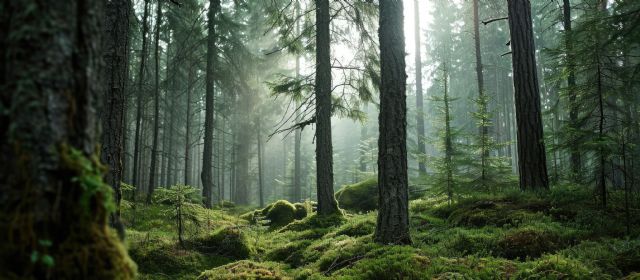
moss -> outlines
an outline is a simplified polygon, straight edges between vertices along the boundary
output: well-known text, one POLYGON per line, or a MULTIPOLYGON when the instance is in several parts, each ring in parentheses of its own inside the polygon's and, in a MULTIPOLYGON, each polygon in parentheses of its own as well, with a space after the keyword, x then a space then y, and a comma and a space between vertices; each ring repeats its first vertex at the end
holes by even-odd
POLYGON ((269 224, 271 228, 279 228, 284 226, 294 221, 296 216, 296 207, 288 201, 284 200, 280 200, 270 205, 269 209, 265 216, 266 219, 270 221, 269 224))
POLYGON ((305 249, 312 244, 312 240, 302 240, 290 242, 283 246, 272 250, 267 253, 266 258, 272 261, 282 262, 290 265, 293 267, 298 267, 302 266, 306 264, 304 260, 303 254, 305 249))
POLYGON ((371 237, 366 237, 362 238, 345 238, 338 240, 331 244, 330 249, 326 250, 318 260, 316 265, 323 274, 328 275, 345 267, 350 266, 364 258, 367 252, 368 252, 375 248, 380 247, 380 245, 373 243, 371 237))
POLYGON ((294 217, 296 220, 300 220, 305 218, 311 211, 311 205, 308 203, 296 203, 294 204, 295 210, 294 217))
POLYGON ((293 279, 285 275, 278 264, 274 263, 260 263, 244 260, 222 266, 204 272, 196 279, 201 280, 282 280, 293 279))
POLYGON ((280 232, 289 231, 298 231, 313 230, 322 229, 339 226, 346 221, 345 217, 340 214, 336 214, 332 215, 325 216, 317 215, 312 215, 305 218, 301 220, 291 223, 284 227, 280 229, 280 232))
POLYGON ((528 257, 537 258, 548 252, 552 252, 562 248, 564 246, 560 236, 552 232, 548 232, 534 229, 524 229, 513 231, 508 233, 497 243, 498 253, 501 256, 510 259, 519 259, 523 260, 528 257))
POLYGON ((556 255, 548 255, 541 259, 527 263, 525 269, 521 270, 516 277, 518 279, 565 279, 569 280, 590 279, 602 279, 607 277, 596 272, 590 267, 583 263, 577 260, 563 257, 556 255))
POLYGON ((356 212, 364 212, 376 210, 378 201, 377 178, 373 178, 351 185, 345 185, 335 195, 340 208, 356 212))
POLYGON ((632 273, 623 278, 623 280, 640 280, 640 273, 632 273))
POLYGON ((457 228, 446 234, 443 243, 444 247, 453 251, 455 255, 461 256, 474 255, 490 256, 495 249, 498 241, 498 237, 501 232, 501 230, 495 228, 473 229, 470 230, 457 228))
POLYGON ((209 236, 200 239, 195 242, 197 250, 202 253, 218 255, 233 259, 245 259, 249 257, 253 250, 248 241, 244 233, 237 227, 222 227, 209 236))
POLYGON ((348 268, 344 268, 336 272, 333 279, 359 279, 363 280, 372 279, 430 279, 427 269, 431 264, 431 260, 427 257, 420 254, 420 251, 409 246, 382 246, 378 248, 370 251, 365 254, 362 259, 352 264, 348 268))
POLYGON ((346 223, 337 228, 337 230, 332 233, 333 236, 342 235, 353 237, 358 237, 367 235, 372 234, 375 230, 375 216, 371 215, 366 216, 357 218, 348 219, 346 223))

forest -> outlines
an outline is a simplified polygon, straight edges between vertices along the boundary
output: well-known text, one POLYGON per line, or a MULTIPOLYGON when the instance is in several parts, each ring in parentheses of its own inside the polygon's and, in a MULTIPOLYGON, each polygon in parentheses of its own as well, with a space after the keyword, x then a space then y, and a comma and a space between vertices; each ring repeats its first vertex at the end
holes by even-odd
POLYGON ((640 0, 11 0, 1 0, 0 5, 0 279, 196 279, 203 280, 440 279, 640 279, 640 0))

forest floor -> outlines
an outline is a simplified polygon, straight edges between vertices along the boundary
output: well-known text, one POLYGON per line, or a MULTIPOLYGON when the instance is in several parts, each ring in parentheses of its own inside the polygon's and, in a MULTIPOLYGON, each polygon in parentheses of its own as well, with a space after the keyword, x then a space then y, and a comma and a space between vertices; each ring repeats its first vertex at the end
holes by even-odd
POLYGON ((245 213, 253 209, 232 207, 224 210, 198 210, 185 219, 183 245, 178 240, 174 206, 159 204, 149 206, 137 205, 134 223, 132 207, 122 213, 128 226, 126 242, 131 256, 138 265, 140 279, 618 279, 640 279, 640 209, 633 209, 629 218, 613 193, 611 206, 602 211, 590 192, 576 187, 557 187, 545 195, 525 194, 516 191, 491 195, 475 194, 449 205, 444 197, 437 196, 412 200, 410 204, 411 226, 413 246, 385 246, 374 243, 372 237, 375 227, 376 213, 345 213, 344 217, 337 216, 321 218, 313 214, 283 227, 268 226, 261 222, 248 222, 245 213))

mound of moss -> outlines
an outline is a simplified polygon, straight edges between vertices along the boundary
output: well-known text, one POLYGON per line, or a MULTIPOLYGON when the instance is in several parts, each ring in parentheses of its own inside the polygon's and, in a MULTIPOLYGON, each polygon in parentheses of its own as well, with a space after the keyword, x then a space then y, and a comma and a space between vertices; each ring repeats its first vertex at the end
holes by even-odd
POLYGON ((266 206, 265 208, 251 211, 244 214, 240 215, 241 219, 248 221, 252 224, 256 224, 260 221, 265 221, 264 224, 268 225, 272 229, 280 228, 287 225, 296 220, 304 219, 312 210, 311 204, 307 202, 303 203, 297 203, 293 204, 285 200, 279 200, 266 206))
POLYGON ((498 253, 501 256, 510 259, 517 259, 524 260, 529 257, 533 258, 537 258, 543 255, 544 253, 553 252, 564 247, 564 243, 560 236, 552 232, 543 231, 534 229, 524 229, 509 232, 497 243, 498 253))
POLYGON ((334 279, 358 279, 365 280, 388 279, 431 279, 427 269, 431 266, 432 261, 427 257, 422 255, 419 250, 409 246, 378 246, 378 248, 370 250, 362 255, 357 255, 358 260, 349 260, 349 265, 335 272, 334 279))
POLYGON ((295 231, 299 232, 309 230, 315 231, 334 227, 338 226, 344 223, 346 220, 342 214, 335 214, 326 216, 316 215, 312 215, 305 218, 301 220, 293 222, 284 227, 280 229, 280 232, 291 231, 295 231))
POLYGON ((199 252, 207 254, 213 254, 226 257, 232 259, 244 259, 248 258, 253 250, 244 233, 237 227, 222 227, 214 232, 210 235, 203 238, 198 239, 195 243, 196 248, 199 252))
POLYGON ((377 178, 373 178, 350 185, 343 186, 335 195, 340 208, 356 212, 364 212, 376 210, 378 201, 377 178))
POLYGON ((599 273, 591 267, 577 260, 563 257, 556 255, 548 255, 538 260, 532 261, 526 264, 526 268, 521 270, 515 277, 517 279, 565 279, 569 280, 590 279, 604 279, 604 276, 599 273))
POLYGON ((291 278, 284 275, 278 264, 274 263, 261 263, 244 260, 222 266, 204 272, 196 279, 201 280, 287 280, 291 278))

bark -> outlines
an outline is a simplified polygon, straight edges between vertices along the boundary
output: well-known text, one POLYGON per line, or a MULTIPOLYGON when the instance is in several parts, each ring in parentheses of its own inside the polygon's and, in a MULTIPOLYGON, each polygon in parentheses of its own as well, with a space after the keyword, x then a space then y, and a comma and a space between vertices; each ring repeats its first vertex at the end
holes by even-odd
POLYGON ((379 31, 381 72, 378 159, 378 171, 379 209, 374 239, 379 243, 386 244, 410 244, 411 240, 409 232, 407 155, 406 142, 406 80, 407 76, 405 70, 405 45, 403 21, 403 5, 401 1, 381 1, 379 7, 380 14, 379 31))
POLYGON ((113 237, 107 225, 110 214, 112 188, 102 181, 103 173, 98 154, 99 124, 95 105, 102 106, 98 98, 114 89, 105 87, 113 72, 121 70, 109 60, 109 72, 103 73, 102 37, 105 33, 101 21, 104 15, 104 2, 87 0, 49 1, 22 0, 0 2, 0 49, 2 53, 0 87, 0 210, 0 279, 113 279, 116 275, 122 279, 134 279, 135 271, 120 241, 113 237), (47 266, 42 258, 31 261, 36 251, 55 259, 55 265, 47 266))
POLYGON ((208 13, 208 25, 206 79, 205 118, 204 147, 202 168, 201 177, 203 188, 203 194, 205 207, 211 208, 213 199, 212 195, 213 187, 213 181, 212 174, 213 168, 212 164, 213 156, 213 142, 214 120, 214 76, 215 60, 217 55, 215 43, 216 39, 215 21, 215 17, 220 5, 220 0, 210 0, 210 7, 208 13))
MULTIPOLYGON (((420 26, 419 0, 414 0, 415 36, 415 45, 416 89, 416 106, 417 136, 417 140, 419 152, 422 156, 426 155, 425 132, 424 111, 423 98, 422 75, 421 41, 420 34, 421 31, 420 26)), ((426 166, 424 160, 419 158, 419 173, 422 175, 426 174, 426 166)))
POLYGON ((144 8, 142 32, 142 47, 139 70, 137 80, 137 96, 136 115, 134 147, 134 155, 132 180, 132 184, 135 188, 133 198, 135 203, 137 192, 140 186, 139 182, 140 160, 142 144, 141 143, 141 129, 142 125, 143 103, 144 95, 143 90, 145 69, 146 65, 147 47, 148 19, 149 9, 149 0, 144 0, 144 8))
MULTIPOLYGON (((567 94, 569 98, 569 123, 574 128, 578 127, 577 120, 578 122, 578 104, 576 104, 576 96, 577 98, 576 87, 577 83, 575 73, 575 68, 574 64, 575 58, 573 54, 573 41, 571 37, 572 33, 571 8, 570 0, 563 0, 563 21, 565 34, 566 64, 568 74, 567 79, 567 85, 568 87, 567 94)), ((570 162, 573 175, 580 181, 581 167, 581 155, 577 145, 570 145, 570 162)))
POLYGON ((518 162, 520 182, 520 189, 526 190, 549 189, 549 184, 546 163, 546 157, 543 134, 538 76, 536 66, 535 50, 531 14, 530 0, 508 0, 509 22, 511 38, 513 75, 514 83, 517 130, 518 162))
MULTIPOLYGON (((479 0, 473 0, 473 13, 474 43, 476 62, 476 73, 478 89, 479 98, 483 98, 485 93, 483 69, 481 49, 480 46, 480 37, 479 26, 480 22, 479 15, 479 0)), ((488 128, 486 125, 482 125, 479 129, 482 141, 481 162, 481 177, 483 184, 486 180, 486 172, 489 154, 489 149, 486 149, 488 137, 488 128)), ((487 112, 486 102, 480 102, 482 108, 478 108, 480 112, 487 112)))
POLYGON ((120 219, 120 203, 122 196, 120 185, 123 180, 123 169, 122 165, 123 155, 123 141, 125 105, 125 93, 128 77, 129 23, 130 0, 107 1, 104 29, 104 42, 105 80, 104 104, 101 111, 102 131, 101 141, 102 147, 101 160, 108 168, 104 178, 105 182, 113 188, 116 211, 110 215, 109 225, 116 229, 121 238, 124 238, 124 228, 120 219))
POLYGON ((331 87, 332 79, 331 75, 330 46, 330 13, 329 0, 316 0, 316 77, 315 81, 316 115, 316 141, 317 185, 318 215, 328 215, 340 212, 334 196, 333 183, 333 157, 331 123, 331 109, 332 105, 331 94, 331 87))
POLYGON ((184 155, 184 184, 190 187, 191 183, 191 145, 191 131, 192 107, 192 94, 194 79, 195 71, 194 66, 191 61, 189 61, 188 70, 187 88, 186 95, 186 122, 185 126, 186 130, 185 132, 184 155))
POLYGON ((157 161, 159 141, 160 119, 160 78, 159 74, 160 70, 160 48, 159 44, 160 38, 160 30, 162 19, 162 1, 158 1, 157 4, 156 18, 155 43, 154 57, 155 61, 155 66, 154 111, 154 118, 153 139, 151 155, 151 159, 149 173, 149 182, 146 203, 150 204, 154 190, 157 184, 157 161))

